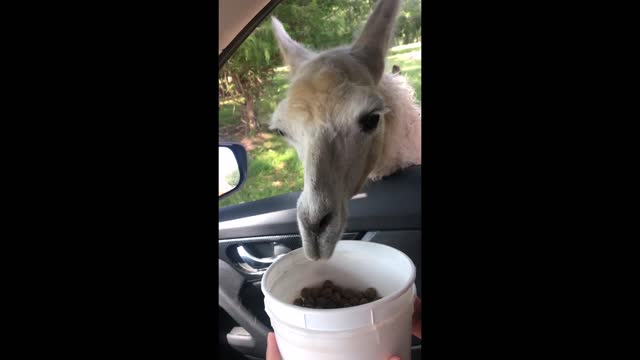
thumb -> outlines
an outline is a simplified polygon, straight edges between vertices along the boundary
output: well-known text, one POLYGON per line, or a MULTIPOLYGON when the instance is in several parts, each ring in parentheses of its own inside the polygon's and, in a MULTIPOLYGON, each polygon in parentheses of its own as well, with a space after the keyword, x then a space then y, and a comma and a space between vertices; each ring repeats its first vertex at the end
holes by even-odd
POLYGON ((401 360, 400 357, 396 356, 394 356, 389 359, 390 360, 401 360))
POLYGON ((267 347, 266 360, 282 360, 282 359, 281 355, 277 346, 275 335, 272 331, 268 333, 267 343, 267 347))

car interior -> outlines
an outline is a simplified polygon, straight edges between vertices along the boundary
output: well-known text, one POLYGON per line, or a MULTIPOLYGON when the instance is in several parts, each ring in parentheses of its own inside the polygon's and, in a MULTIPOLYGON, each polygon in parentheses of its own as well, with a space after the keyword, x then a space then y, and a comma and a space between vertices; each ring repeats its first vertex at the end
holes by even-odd
MULTIPOLYGON (((264 309, 264 298, 260 288, 260 281, 266 270, 279 256, 302 246, 296 219, 296 205, 300 192, 293 192, 252 202, 233 205, 219 208, 219 239, 218 243, 219 265, 219 355, 224 359, 265 359, 267 333, 272 330, 269 319, 264 309)), ((349 204, 349 215, 343 239, 374 242, 394 247, 409 256, 416 266, 416 281, 417 295, 422 298, 421 289, 421 166, 412 166, 380 180, 367 184, 361 192, 352 198, 349 204)), ((261 23, 281 1, 221 0, 219 4, 219 69, 257 25, 261 23)), ((246 173, 246 155, 237 145, 221 142, 220 147, 233 147, 233 153, 239 160, 241 182, 234 191, 241 191, 242 180, 246 173)), ((420 358, 421 341, 413 336, 412 343, 412 359, 420 358)))

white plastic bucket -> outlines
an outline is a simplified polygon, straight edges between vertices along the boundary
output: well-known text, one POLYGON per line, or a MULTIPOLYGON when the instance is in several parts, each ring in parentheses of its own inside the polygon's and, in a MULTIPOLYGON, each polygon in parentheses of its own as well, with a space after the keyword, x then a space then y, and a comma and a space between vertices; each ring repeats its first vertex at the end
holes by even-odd
POLYGON ((339 241, 330 260, 310 261, 305 257, 302 248, 290 252, 273 263, 263 276, 261 285, 265 300, 265 309, 270 318, 283 360, 387 360, 394 355, 400 356, 402 360, 410 360, 411 334, 411 323, 415 293, 415 266, 405 254, 389 246, 363 241, 339 241), (291 305, 303 287, 319 286, 324 280, 332 280, 337 286, 363 290, 368 287, 374 287, 382 298, 370 303, 347 308, 333 309, 313 309, 291 305))

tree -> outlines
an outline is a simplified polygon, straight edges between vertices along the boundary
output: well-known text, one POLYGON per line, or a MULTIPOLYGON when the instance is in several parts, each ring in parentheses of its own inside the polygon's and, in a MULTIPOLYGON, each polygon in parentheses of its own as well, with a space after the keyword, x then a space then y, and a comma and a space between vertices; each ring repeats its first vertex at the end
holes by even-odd
POLYGON ((265 82, 269 81, 275 67, 271 57, 276 53, 277 48, 267 23, 263 23, 246 40, 224 66, 221 72, 223 78, 219 80, 220 87, 223 83, 227 86, 222 88, 227 91, 231 90, 236 95, 244 98, 243 109, 241 116, 241 120, 248 132, 260 130, 260 124, 257 118, 255 106, 263 91, 265 82), (231 84, 229 84, 228 78, 231 78, 231 84))
POLYGON ((422 16, 421 8, 422 0, 406 0, 403 7, 400 11, 396 28, 396 44, 406 44, 421 41, 421 14, 422 16))

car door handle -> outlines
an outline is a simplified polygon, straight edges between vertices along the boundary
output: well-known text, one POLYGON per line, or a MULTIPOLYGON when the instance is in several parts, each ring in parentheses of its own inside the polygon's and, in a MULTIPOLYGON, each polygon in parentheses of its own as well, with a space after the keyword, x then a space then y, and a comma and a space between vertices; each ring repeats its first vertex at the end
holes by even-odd
POLYGON ((263 272, 273 263, 280 257, 287 253, 287 252, 291 250, 279 244, 274 246, 274 256, 270 257, 263 258, 259 258, 250 254, 244 246, 240 245, 236 248, 238 254, 240 258, 244 263, 242 267, 252 272, 263 272))
POLYGON ((236 248, 241 259, 248 264, 257 267, 268 266, 272 264, 277 258, 276 256, 272 257, 264 258, 258 258, 252 255, 248 252, 244 246, 241 245, 236 248))

